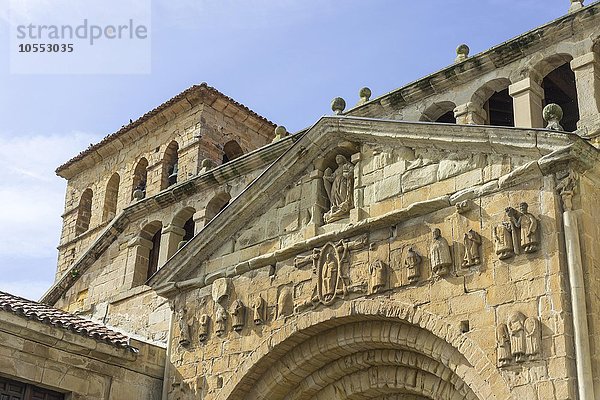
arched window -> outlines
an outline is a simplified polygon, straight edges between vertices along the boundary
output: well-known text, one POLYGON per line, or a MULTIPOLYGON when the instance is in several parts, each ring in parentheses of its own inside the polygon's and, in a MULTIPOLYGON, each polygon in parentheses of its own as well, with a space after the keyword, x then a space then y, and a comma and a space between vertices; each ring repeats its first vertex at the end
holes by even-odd
POLYGON ((544 106, 553 103, 558 104, 563 110, 564 117, 561 123, 565 131, 572 132, 577 129, 577 123, 580 117, 577 95, 577 91, 574 72, 571 70, 569 62, 566 62, 551 71, 543 78, 542 85, 544 92, 544 106))
POLYGON ((472 97, 472 102, 478 105, 481 105, 485 113, 486 117, 485 123, 488 125, 499 126, 514 126, 514 113, 513 98, 510 96, 508 88, 512 82, 507 78, 497 78, 485 83, 482 87, 477 90, 472 97))
POLYGON ((115 217, 117 208, 118 194, 120 181, 120 177, 118 173, 114 173, 109 180, 106 188, 104 200, 103 214, 102 221, 104 222, 112 220, 115 217))
POLYGON ((165 189, 168 187, 177 183, 178 177, 178 153, 179 147, 177 141, 173 141, 168 145, 163 158, 162 165, 162 169, 161 190, 165 189))
POLYGON ((78 205, 76 225, 75 230, 76 235, 79 235, 85 232, 89 229, 91 217, 92 202, 93 194, 92 190, 89 188, 83 192, 78 205))
MULTIPOLYGON (((193 207, 186 207, 180 211, 174 216, 172 222, 162 231, 166 236, 164 243, 167 245, 166 254, 166 259, 170 258, 182 245, 193 237, 195 232, 195 223, 193 217, 196 211, 193 207)), ((166 252, 164 248, 162 252, 166 252)))
POLYGON ((231 197, 228 193, 224 192, 214 196, 207 205, 205 212, 205 217, 206 225, 210 221, 222 210, 228 205, 231 197))
POLYGON ((420 121, 432 122, 447 123, 456 123, 456 119, 454 115, 454 110, 456 107, 455 103, 448 101, 441 102, 435 103, 428 107, 423 114, 420 119, 420 121))
POLYGON ((224 146, 223 150, 224 152, 222 161, 225 163, 230 161, 243 155, 243 151, 238 142, 234 140, 229 140, 224 146))
POLYGON ((138 162, 134 170, 133 176, 132 195, 132 201, 135 197, 140 199, 145 197, 146 192, 147 178, 147 174, 148 162, 146 158, 141 158, 138 162))
POLYGON ((148 241, 147 244, 149 245, 147 258, 144 260, 143 254, 140 254, 140 259, 145 261, 145 265, 141 265, 142 270, 145 279, 142 283, 149 279, 158 269, 159 256, 162 231, 162 223, 159 221, 155 221, 148 224, 142 229, 140 236, 148 241))

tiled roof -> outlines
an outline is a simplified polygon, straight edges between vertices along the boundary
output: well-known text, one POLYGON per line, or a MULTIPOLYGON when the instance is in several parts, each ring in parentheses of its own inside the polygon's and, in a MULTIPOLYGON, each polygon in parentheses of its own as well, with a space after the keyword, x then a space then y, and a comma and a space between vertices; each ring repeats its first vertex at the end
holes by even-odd
POLYGON ((113 133, 106 136, 99 142, 90 146, 86 149, 56 169, 56 173, 58 173, 74 163, 80 160, 97 149, 110 142, 126 132, 140 125, 152 117, 174 104, 183 99, 188 95, 199 90, 205 90, 244 110, 251 115, 269 125, 276 126, 273 122, 258 114, 249 108, 204 82, 198 85, 194 85, 150 111, 113 133))
POLYGON ((126 348, 135 352, 138 350, 129 345, 129 338, 121 333, 112 330, 103 325, 58 309, 49 306, 0 291, 0 309, 7 311, 31 320, 38 321, 45 324, 68 330, 77 334, 101 341, 120 348, 126 348))

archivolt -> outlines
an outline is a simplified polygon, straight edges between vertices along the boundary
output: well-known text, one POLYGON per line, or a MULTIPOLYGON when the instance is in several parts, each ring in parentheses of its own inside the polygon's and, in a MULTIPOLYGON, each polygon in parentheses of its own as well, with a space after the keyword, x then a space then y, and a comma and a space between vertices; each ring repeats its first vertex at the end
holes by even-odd
POLYGON ((506 384, 496 368, 479 348, 463 334, 436 316, 422 311, 415 307, 386 300, 381 301, 361 299, 342 303, 338 307, 309 312, 289 318, 281 328, 263 341, 256 350, 249 355, 232 375, 215 399, 228 400, 254 398, 296 400, 313 398, 332 399, 391 399, 400 394, 420 399, 434 398, 511 399, 506 384), (397 377, 410 376, 411 370, 422 382, 415 386, 397 377), (362 387, 354 389, 360 376, 362 387))

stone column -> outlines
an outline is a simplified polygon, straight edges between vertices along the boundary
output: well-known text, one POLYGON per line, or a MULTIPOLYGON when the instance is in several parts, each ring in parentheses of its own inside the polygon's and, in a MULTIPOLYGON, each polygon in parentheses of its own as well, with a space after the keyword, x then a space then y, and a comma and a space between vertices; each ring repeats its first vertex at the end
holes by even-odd
POLYGON ((544 123, 542 115, 544 94, 542 87, 536 82, 530 78, 526 78, 509 86, 509 93, 513 98, 514 117, 515 121, 515 127, 528 128, 544 128, 544 123))
POLYGON ((467 103, 462 105, 457 106, 454 110, 454 115, 456 119, 456 123, 465 125, 469 124, 478 125, 482 125, 486 124, 487 119, 485 110, 480 106, 472 102, 467 103))
POLYGON ((195 224, 195 227, 194 232, 196 233, 200 232, 209 221, 206 220, 206 209, 202 209, 193 214, 193 220, 195 224))
POLYGON ((591 52, 572 60, 570 65, 575 74, 580 120, 578 127, 582 124, 586 125, 589 120, 597 120, 600 112, 600 56, 593 52, 591 52))
POLYGON ((126 267, 126 273, 124 279, 124 285, 128 288, 132 288, 144 284, 147 278, 149 258, 150 252, 153 246, 152 241, 138 236, 132 239, 128 244, 128 253, 126 267))
POLYGON ((177 251, 179 243, 182 241, 186 231, 182 228, 171 224, 162 229, 159 254, 158 265, 159 268, 177 251))

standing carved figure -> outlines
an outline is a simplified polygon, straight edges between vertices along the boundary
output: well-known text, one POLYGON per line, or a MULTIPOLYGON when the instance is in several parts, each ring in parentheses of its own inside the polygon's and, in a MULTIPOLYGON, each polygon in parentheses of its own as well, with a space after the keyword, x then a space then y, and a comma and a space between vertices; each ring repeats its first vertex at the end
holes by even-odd
POLYGON ((385 266, 383 262, 379 260, 377 260, 369 266, 370 282, 369 286, 370 290, 369 293, 374 294, 378 293, 382 290, 385 289, 387 277, 385 266))
POLYGON ((332 259, 332 255, 329 251, 327 254, 325 263, 323 265, 323 295, 326 301, 329 301, 335 294, 337 280, 338 276, 337 271, 337 263, 332 259))
POLYGON ((422 259, 420 255, 412 248, 414 247, 409 247, 404 263, 404 265, 407 271, 407 278, 410 283, 413 283, 419 280, 420 274, 420 266, 422 259))
POLYGON ((526 353, 531 359, 540 353, 540 348, 541 334, 540 323, 538 319, 533 317, 528 317, 525 321, 524 325, 526 337, 526 353))
POLYGON ((512 257, 514 254, 514 248, 510 226, 509 222, 504 222, 500 224, 493 227, 493 235, 495 246, 495 251, 501 261, 502 260, 512 257))
POLYGON ((509 332, 506 324, 500 324, 497 328, 497 353, 498 363, 500 367, 508 365, 512 361, 511 345, 509 332))
POLYGON ((245 307, 241 300, 237 299, 233 303, 231 311, 232 323, 232 329, 237 332, 239 332, 243 329, 245 322, 245 307))
POLYGON ((443 276, 448 274, 452 263, 452 259, 448 242, 441 236, 441 232, 439 228, 435 228, 432 232, 433 240, 430 250, 431 264, 433 273, 437 276, 443 276))
POLYGON ((209 322, 210 318, 207 314, 203 314, 200 316, 199 323, 199 340, 202 342, 206 341, 208 337, 209 331, 209 322))
POLYGON ((528 204, 523 201, 520 205, 520 216, 518 222, 519 222, 521 241, 521 247, 525 253, 531 253, 538 250, 538 221, 532 214, 528 212, 528 204))
POLYGON ((262 325, 264 322, 265 318, 264 314, 265 304, 264 300, 261 295, 258 295, 254 300, 253 305, 252 303, 253 315, 253 320, 255 325, 262 325))
POLYGON ((331 168, 327 168, 324 173, 323 178, 324 185, 330 202, 330 210, 324 216, 325 222, 328 223, 344 218, 354 206, 353 198, 354 182, 354 165, 350 162, 342 155, 336 155, 336 161, 338 165, 336 170, 332 172, 331 168))
POLYGON ((188 346, 191 342, 190 338, 189 325, 187 319, 187 311, 188 310, 184 309, 178 312, 178 320, 179 324, 180 332, 179 344, 183 346, 188 346))
POLYGON ((510 338, 512 354, 514 358, 517 363, 524 361, 526 353, 525 335, 524 324, 525 316, 520 312, 515 312, 509 316, 507 325, 510 333, 510 338))
POLYGON ((227 313, 225 309, 222 305, 218 304, 216 305, 215 324, 215 331, 218 336, 220 336, 225 333, 226 329, 227 319, 227 313))
POLYGON ((464 234, 464 239, 465 253, 462 264, 463 267, 466 268, 480 264, 481 262, 479 254, 479 248, 481 244, 481 236, 476 232, 472 229, 468 229, 470 230, 464 234))

